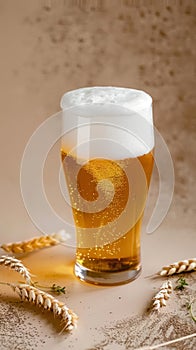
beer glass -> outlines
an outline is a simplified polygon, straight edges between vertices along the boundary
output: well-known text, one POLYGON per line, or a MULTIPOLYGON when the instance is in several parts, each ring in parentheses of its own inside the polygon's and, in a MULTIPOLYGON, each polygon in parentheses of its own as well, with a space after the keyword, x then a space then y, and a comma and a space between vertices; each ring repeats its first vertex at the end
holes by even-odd
POLYGON ((62 125, 63 131, 61 155, 67 185, 76 229, 76 252, 75 275, 84 281, 96 284, 111 285, 126 283, 136 278, 141 270, 140 245, 140 236, 142 220, 153 166, 154 137, 152 111, 152 98, 145 92, 133 89, 116 87, 89 87, 70 91, 64 94, 61 100, 61 105, 63 112, 63 118, 62 125))

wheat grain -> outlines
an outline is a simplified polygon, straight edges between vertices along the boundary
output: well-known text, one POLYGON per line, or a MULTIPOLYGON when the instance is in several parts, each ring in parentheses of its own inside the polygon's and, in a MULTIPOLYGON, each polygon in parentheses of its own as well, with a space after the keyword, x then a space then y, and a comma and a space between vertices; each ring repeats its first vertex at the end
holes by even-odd
POLYGON ((166 306, 166 302, 170 297, 170 295, 172 291, 172 283, 169 281, 168 281, 164 283, 163 284, 160 289, 158 293, 154 296, 153 301, 154 299, 153 306, 153 310, 159 310, 162 306, 166 306))
POLYGON ((196 270, 196 258, 191 258, 193 259, 184 260, 170 264, 170 265, 163 267, 159 273, 162 276, 169 276, 174 274, 178 274, 184 272, 189 272, 195 270, 196 270))
POLYGON ((20 298, 43 308, 52 312, 53 312, 54 316, 58 316, 61 320, 63 324, 63 330, 71 330, 76 327, 77 323, 77 315, 71 310, 62 302, 61 302, 49 294, 32 286, 25 284, 20 284, 16 285, 16 284, 7 283, 20 297, 20 298))
POLYGON ((26 282, 26 283, 31 284, 31 279, 30 274, 27 268, 23 265, 21 261, 13 257, 8 256, 4 255, 0 257, 0 265, 6 267, 10 268, 10 269, 15 271, 19 273, 19 274, 23 276, 26 282))
POLYGON ((62 230, 57 233, 56 233, 49 235, 39 236, 41 237, 35 237, 30 240, 22 241, 14 243, 4 244, 0 246, 1 248, 7 252, 16 254, 25 253, 31 252, 38 249, 41 249, 59 244, 66 241, 70 236, 63 230, 62 230))

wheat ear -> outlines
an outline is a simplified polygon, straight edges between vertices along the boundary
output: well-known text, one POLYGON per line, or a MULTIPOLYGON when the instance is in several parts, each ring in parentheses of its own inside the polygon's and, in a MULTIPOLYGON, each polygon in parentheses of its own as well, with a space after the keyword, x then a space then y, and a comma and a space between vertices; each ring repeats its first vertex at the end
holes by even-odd
POLYGON ((23 284, 14 285, 16 284, 7 283, 20 297, 23 300, 25 300, 36 305, 52 312, 53 312, 54 316, 58 316, 61 320, 63 324, 63 330, 71 330, 76 327, 77 323, 77 315, 71 310, 62 302, 61 302, 55 298, 51 295, 32 286, 23 284))
POLYGON ((171 275, 180 273, 185 272, 189 272, 195 270, 196 270, 196 258, 191 258, 193 259, 184 260, 170 264, 170 265, 163 267, 159 273, 159 275, 164 276, 169 276, 171 275))
POLYGON ((153 301, 153 310, 159 310, 162 306, 166 306, 166 302, 170 297, 170 295, 172 291, 172 285, 171 281, 166 281, 168 282, 163 283, 158 293, 154 296, 153 301))
POLYGON ((38 249, 41 249, 59 244, 66 241, 66 240, 71 236, 63 230, 62 230, 57 233, 52 234, 50 235, 46 235, 38 237, 33 238, 30 240, 13 243, 5 244, 1 245, 0 247, 7 252, 16 254, 19 253, 26 253, 31 252, 38 249))
POLYGON ((0 265, 6 267, 10 268, 10 269, 15 271, 19 273, 19 274, 23 276, 26 282, 26 283, 31 284, 31 279, 30 274, 27 268, 23 265, 21 261, 13 257, 8 256, 4 255, 0 257, 0 265))

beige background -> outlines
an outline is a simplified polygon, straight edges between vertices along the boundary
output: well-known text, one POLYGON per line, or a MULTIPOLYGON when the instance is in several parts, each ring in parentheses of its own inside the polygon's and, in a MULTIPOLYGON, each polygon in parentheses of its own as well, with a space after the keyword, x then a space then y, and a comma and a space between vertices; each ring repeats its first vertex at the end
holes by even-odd
MULTIPOLYGON (((73 251, 65 252, 64 248, 54 248, 43 253, 37 253, 26 258, 26 262, 43 281, 56 281, 68 285, 67 303, 80 315, 78 330, 65 340, 55 336, 55 331, 43 317, 28 308, 20 307, 19 317, 23 322, 19 331, 17 320, 9 325, 8 320, 13 319, 13 312, 8 318, 8 307, 13 307, 16 314, 18 308, 9 303, 9 298, 4 297, 1 311, 1 315, 5 313, 6 326, 0 325, 3 349, 12 349, 14 344, 20 349, 48 348, 49 344, 55 343, 57 348, 86 349, 98 343, 102 335, 97 329, 111 321, 120 320, 132 315, 141 313, 149 302, 154 292, 153 288, 160 285, 160 281, 150 282, 143 277, 153 273, 163 265, 176 260, 194 256, 196 240, 195 229, 195 142, 195 47, 195 2, 190 0, 122 1, 111 0, 83 1, 6 1, 0 0, 0 43, 1 51, 0 80, 1 121, 0 136, 0 157, 1 161, 0 184, 0 204, 1 216, 0 227, 1 243, 28 238, 38 232, 28 216, 21 198, 19 179, 21 158, 28 139, 41 122, 60 109, 59 104, 60 98, 64 92, 83 86, 106 85, 125 86, 144 90, 153 96, 155 125, 166 140, 174 162, 175 172, 175 194, 169 213, 160 228, 151 236, 143 235, 143 275, 132 284, 113 288, 97 288, 79 283, 72 275, 73 251), (26 312, 33 329, 24 320, 26 312), (69 258, 63 258, 69 252, 71 265, 67 265, 69 258), (42 271, 40 271, 40 259, 42 263, 42 271), (31 332, 33 336, 24 337, 31 332), (29 344, 24 342, 28 338, 29 344)), ((157 175, 155 170, 145 222, 147 222, 157 195, 157 175)), ((46 177, 48 195, 52 202, 55 197, 55 176, 48 170, 46 177)), ((103 349, 126 349, 126 345, 115 345, 110 342, 103 349)), ((54 149, 47 169, 54 168, 57 149, 54 149)), ((1 270, 2 280, 12 276, 5 276, 1 270)), ((62 206, 57 209, 63 212, 62 206)))

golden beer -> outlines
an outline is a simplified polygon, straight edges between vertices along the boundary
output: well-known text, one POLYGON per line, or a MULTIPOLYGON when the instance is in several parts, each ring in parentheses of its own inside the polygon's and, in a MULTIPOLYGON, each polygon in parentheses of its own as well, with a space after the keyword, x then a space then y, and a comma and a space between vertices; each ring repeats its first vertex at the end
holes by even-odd
POLYGON ((153 160, 154 140, 152 114, 152 98, 144 92, 132 89, 108 87, 93 87, 80 89, 66 93, 61 100, 63 115, 62 127, 63 131, 61 157, 72 209, 76 230, 76 254, 75 273, 80 279, 91 283, 108 285, 125 283, 137 277, 141 269, 140 248, 140 236, 142 220, 153 167, 153 160))
MULTIPOLYGON (((76 260, 78 264, 88 269, 101 272, 119 272, 131 268, 137 271, 140 267, 140 235, 143 210, 134 226, 128 232, 122 233, 122 237, 115 239, 115 232, 113 233, 114 239, 112 243, 100 246, 96 246, 96 241, 94 247, 80 247, 86 233, 80 233, 80 228, 98 228, 107 225, 108 222, 113 222, 119 215, 125 209, 129 194, 129 187, 128 180, 124 172, 119 169, 130 168, 133 174, 136 163, 140 162, 145 174, 148 188, 149 185, 153 166, 153 151, 140 157, 125 159, 117 161, 113 161, 104 159, 94 159, 89 161, 86 165, 81 167, 80 162, 71 156, 67 155, 66 151, 62 149, 61 153, 65 175, 67 180, 71 202, 74 207, 72 207, 74 219, 77 230, 77 245, 76 260), (97 186, 101 180, 107 178, 114 184, 115 193, 112 202, 109 206, 101 211, 90 213, 83 212, 79 209, 80 195, 87 200, 91 202, 96 200, 98 195, 97 186), (74 183, 73 174, 76 174, 78 169, 77 184, 77 188, 78 196, 73 196, 74 191, 72 184, 74 183)), ((144 209, 147 193, 143 193, 143 207, 144 209)), ((102 184, 102 191, 107 192, 107 184, 102 184)), ((135 201, 135 209, 137 209, 137 198, 135 201)))

